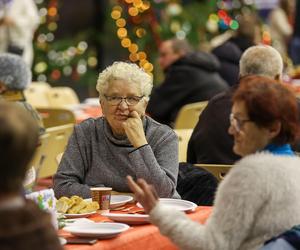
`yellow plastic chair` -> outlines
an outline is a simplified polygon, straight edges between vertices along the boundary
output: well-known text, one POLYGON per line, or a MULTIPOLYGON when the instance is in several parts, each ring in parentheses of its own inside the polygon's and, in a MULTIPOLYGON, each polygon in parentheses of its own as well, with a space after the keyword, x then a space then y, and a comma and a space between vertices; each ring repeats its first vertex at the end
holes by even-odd
POLYGON ((47 93, 51 88, 51 87, 48 83, 42 82, 33 82, 24 90, 24 94, 27 101, 30 104, 34 107, 36 108, 39 107, 49 107, 50 104, 48 98, 47 93))
POLYGON ((37 110, 42 118, 45 128, 53 127, 67 124, 71 123, 75 124, 76 123, 76 119, 75 115, 71 110, 64 108, 52 108, 48 107, 50 108, 37 108, 37 110))
POLYGON ((174 129, 193 129, 196 125, 199 119, 199 116, 203 110, 207 105, 208 101, 202 101, 204 102, 200 102, 188 104, 183 106, 180 110, 175 121, 174 129))
POLYGON ((51 176, 55 174, 57 170, 58 167, 57 156, 65 151, 69 138, 73 131, 74 125, 75 124, 68 124, 66 125, 48 128, 46 129, 46 133, 48 136, 48 140, 43 152, 42 151, 42 155, 45 155, 45 159, 41 167, 37 171, 38 178, 42 178, 51 176))
POLYGON ((230 170, 232 167, 232 165, 218 164, 193 164, 195 165, 193 166, 200 167, 206 170, 215 176, 218 180, 219 181, 223 180, 225 176, 230 170))
POLYGON ((68 87, 53 87, 47 92, 47 96, 51 107, 66 107, 79 104, 79 100, 77 95, 74 90, 68 87))
POLYGON ((176 129, 174 130, 178 137, 178 158, 179 162, 186 162, 187 154, 188 143, 190 138, 193 131, 193 129, 176 129))
POLYGON ((47 133, 45 133, 39 137, 39 141, 36 150, 32 159, 28 166, 28 168, 32 167, 32 166, 36 169, 38 169, 41 162, 41 160, 44 154, 47 152, 48 142, 50 135, 47 133))

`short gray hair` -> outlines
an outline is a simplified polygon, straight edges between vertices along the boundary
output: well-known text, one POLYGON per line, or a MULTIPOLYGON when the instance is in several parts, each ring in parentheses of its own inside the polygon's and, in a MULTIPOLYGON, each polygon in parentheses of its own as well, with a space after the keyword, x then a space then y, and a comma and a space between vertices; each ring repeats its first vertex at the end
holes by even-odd
POLYGON ((135 84, 139 86, 143 94, 148 100, 153 86, 153 81, 152 77, 141 68, 137 66, 137 65, 133 63, 121 62, 115 62, 109 66, 99 74, 97 83, 96 88, 99 94, 99 96, 103 96, 109 85, 112 80, 123 80, 130 84, 135 84))
POLYGON ((1 53, 0 56, 0 82, 1 82, 6 85, 7 88, 13 90, 24 90, 31 81, 31 76, 32 78, 31 72, 29 68, 20 56, 8 53, 1 53))
POLYGON ((247 49, 242 55, 240 62, 240 76, 253 75, 258 75, 268 77, 275 79, 277 76, 281 77, 283 69, 283 61, 281 56, 277 50, 270 46, 264 45, 256 45, 258 46, 253 46, 247 49))

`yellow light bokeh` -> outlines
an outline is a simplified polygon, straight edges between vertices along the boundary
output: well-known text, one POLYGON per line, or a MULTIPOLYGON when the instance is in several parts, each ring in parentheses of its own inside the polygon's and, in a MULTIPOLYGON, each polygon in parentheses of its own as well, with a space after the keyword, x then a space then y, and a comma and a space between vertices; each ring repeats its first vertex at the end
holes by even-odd
POLYGON ((113 7, 113 11, 114 10, 121 12, 123 11, 122 7, 118 5, 117 5, 113 7))
POLYGON ((138 52, 139 58, 140 60, 144 60, 147 59, 147 54, 145 52, 141 51, 142 52, 138 52))
POLYGON ((126 20, 123 18, 119 18, 121 19, 117 19, 116 22, 117 27, 125 27, 126 25, 126 20))
POLYGON ((88 60, 88 65, 91 67, 96 67, 98 62, 96 57, 89 57, 88 60))
POLYGON ((150 2, 146 1, 142 4, 141 9, 145 11, 145 10, 149 9, 151 5, 150 2))
POLYGON ((146 33, 146 30, 142 28, 138 28, 136 31, 136 35, 138 38, 142 38, 146 33))
POLYGON ((129 38, 125 38, 121 40, 121 43, 122 47, 128 48, 131 44, 131 40, 129 38))
POLYGON ((130 61, 135 62, 139 60, 138 54, 135 53, 131 53, 129 56, 130 61))
POLYGON ((118 10, 113 10, 111 13, 111 17, 116 20, 117 18, 118 20, 121 16, 121 12, 118 10))
POLYGON ((48 25, 48 29, 51 31, 55 31, 57 28, 57 23, 53 22, 50 22, 48 25))
POLYGON ((147 63, 148 63, 148 61, 144 59, 139 58, 140 61, 139 66, 142 67, 147 63))
MULTIPOLYGON (((131 62, 135 62, 139 64, 139 66, 143 68, 149 75, 153 77, 152 70, 153 72, 154 65, 147 60, 147 54, 143 51, 138 52, 140 47, 135 43, 131 43, 133 42, 128 37, 128 31, 126 28, 127 20, 121 17, 123 10, 121 6, 117 5, 112 8, 111 17, 115 19, 115 23, 118 28, 117 31, 117 36, 120 38, 122 47, 127 48, 130 53, 129 55, 129 59, 131 62)), ((134 20, 139 17, 138 15, 151 7, 150 1, 136 0, 125 0, 125 1, 129 6, 128 10, 128 14, 133 17, 135 17, 131 19, 134 20), (128 4, 133 4, 131 6, 128 4)), ((146 34, 146 30, 143 28, 138 28, 134 31, 138 39, 142 37, 146 34)), ((90 64, 94 66, 95 62, 94 60, 90 60, 90 64)), ((135 24, 139 23, 136 20, 135 24)))
POLYGON ((142 0, 133 0, 133 6, 138 8, 142 6, 143 4, 142 0))
POLYGON ((124 28, 120 28, 117 30, 117 34, 119 38, 125 38, 127 35, 127 30, 124 28))
POLYGON ((137 8, 135 7, 130 7, 128 10, 129 15, 132 16, 137 16, 139 12, 137 8))
POLYGON ((147 62, 143 65, 144 70, 148 72, 151 72, 153 69, 153 65, 151 63, 147 62))
POLYGON ((50 7, 48 10, 48 15, 53 17, 57 15, 57 8, 55 7, 50 7))
POLYGON ((130 51, 128 52, 135 53, 137 52, 139 48, 137 44, 133 43, 132 43, 128 49, 130 51))

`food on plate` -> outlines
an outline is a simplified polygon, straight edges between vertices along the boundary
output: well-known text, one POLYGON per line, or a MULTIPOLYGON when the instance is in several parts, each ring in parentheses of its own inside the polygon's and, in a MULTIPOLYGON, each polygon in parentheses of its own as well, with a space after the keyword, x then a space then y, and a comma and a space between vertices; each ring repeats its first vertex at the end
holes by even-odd
POLYGON ((89 201, 84 200, 82 197, 77 196, 73 196, 69 198, 67 197, 62 197, 57 201, 56 206, 57 211, 61 213, 70 214, 77 214, 90 213, 95 211, 99 209, 99 205, 97 202, 89 201))
POLYGON ((96 202, 87 202, 87 203, 86 207, 80 210, 79 213, 89 213, 97 210, 98 208, 99 210, 99 204, 96 202))

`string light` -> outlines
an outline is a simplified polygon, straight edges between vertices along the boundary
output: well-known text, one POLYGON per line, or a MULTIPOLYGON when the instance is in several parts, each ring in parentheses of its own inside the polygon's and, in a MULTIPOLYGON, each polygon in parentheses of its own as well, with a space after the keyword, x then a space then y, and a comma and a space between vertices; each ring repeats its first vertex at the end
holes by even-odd
MULTIPOLYGON (((140 14, 148 10, 151 6, 150 1, 136 0, 123 0, 127 7, 126 13, 120 5, 115 5, 112 9, 111 13, 111 17, 115 22, 117 29, 117 36, 120 40, 121 46, 124 48, 128 49, 129 55, 129 61, 137 63, 142 67, 143 67, 145 71, 151 75, 151 73, 153 70, 153 66, 147 59, 147 54, 143 51, 139 51, 140 47, 129 38, 129 33, 126 27, 127 21, 121 15, 127 13, 131 19, 133 24, 138 25, 142 20, 140 14)), ((141 38, 146 35, 147 31, 143 28, 137 27, 134 33, 137 38, 141 38)))
MULTIPOLYGON (((47 55, 46 60, 37 60, 33 68, 34 71, 37 75, 37 79, 41 81, 47 81, 47 71, 50 72, 49 77, 53 80, 59 80, 63 75, 67 76, 71 76, 74 80, 78 80, 80 76, 87 72, 87 67, 94 68, 96 67, 98 62, 96 57, 93 55, 89 56, 85 59, 76 60, 86 53, 89 44, 85 41, 80 41, 76 44, 74 44, 69 47, 59 51, 52 48, 51 44, 55 39, 54 33, 58 27, 57 23, 59 18, 58 9, 58 0, 49 0, 47 7, 40 7, 39 12, 41 22, 47 29, 42 31, 42 33, 38 34, 35 43, 37 48, 47 55), (70 66, 74 60, 75 58, 75 65, 70 66), (52 70, 50 65, 56 65, 52 70), (45 63, 48 58, 49 63, 45 63)), ((122 8, 119 6, 115 6, 114 11, 114 15, 118 18, 121 16, 122 8)), ((125 26, 126 22, 125 20, 119 20, 120 26, 125 26)), ((40 5, 45 1, 40 0, 40 5)))

